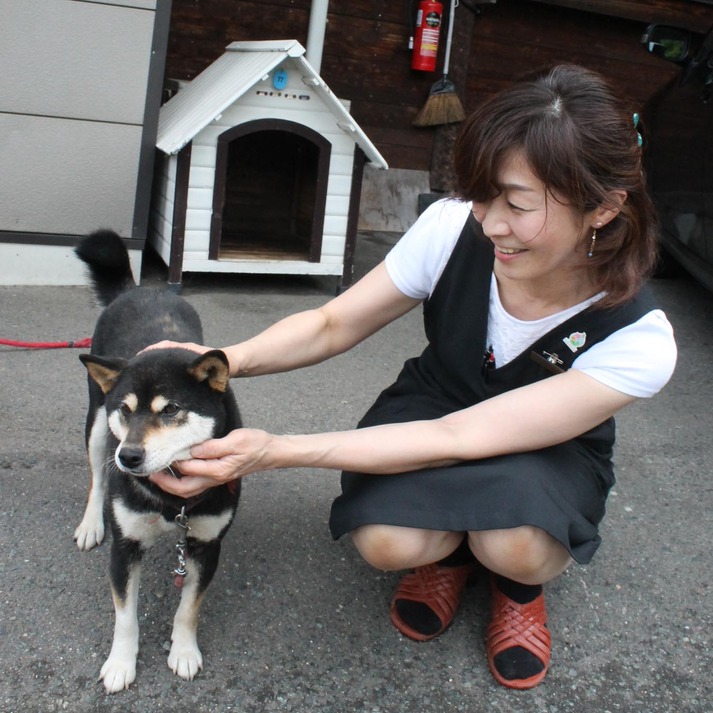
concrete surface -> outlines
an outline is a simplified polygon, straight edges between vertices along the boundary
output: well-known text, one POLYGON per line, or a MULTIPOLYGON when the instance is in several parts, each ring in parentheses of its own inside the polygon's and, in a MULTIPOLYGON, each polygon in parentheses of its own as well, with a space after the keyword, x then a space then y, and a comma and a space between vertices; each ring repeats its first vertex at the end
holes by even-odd
MULTIPOLYGON (((712 432, 713 297, 685 278, 654 284, 676 328, 682 355, 674 379, 658 398, 634 405, 619 416, 618 480, 602 530, 604 543, 591 566, 576 566, 546 589, 554 645, 551 671, 543 684, 530 692, 514 692, 495 685, 486 667, 483 639, 489 606, 483 581, 468 591, 454 626, 436 641, 419 645, 400 636, 388 622, 387 605, 398 575, 376 572, 360 561, 347 540, 332 542, 326 524, 331 501, 339 489, 334 472, 304 470, 259 474, 246 479, 237 521, 227 536, 219 569, 204 606, 199 638, 206 667, 191 684, 175 677, 166 667, 167 641, 178 596, 169 573, 174 565, 173 540, 166 541, 147 556, 140 601, 141 645, 136 683, 127 691, 108 697, 96 679, 112 638, 112 606, 107 579, 108 546, 80 554, 71 538, 83 512, 88 478, 83 442, 85 374, 76 349, 25 350, 0 347, 0 465, 2 484, 0 527, 0 709, 3 713, 169 711, 213 712, 396 713, 486 712, 697 713, 713 710, 711 632, 712 432)), ((246 423, 279 433, 350 428, 404 361, 423 345, 418 309, 349 354, 301 372, 234 382, 246 423)), ((287 313, 321 304, 335 291, 332 279, 204 275, 186 280, 184 294, 203 314, 208 343, 219 346, 246 338, 287 313)), ((1 287, 0 338, 39 341, 74 339, 90 335, 97 313, 86 287, 1 287)), ((362 235, 356 256, 360 274, 380 258, 392 235, 362 235)))

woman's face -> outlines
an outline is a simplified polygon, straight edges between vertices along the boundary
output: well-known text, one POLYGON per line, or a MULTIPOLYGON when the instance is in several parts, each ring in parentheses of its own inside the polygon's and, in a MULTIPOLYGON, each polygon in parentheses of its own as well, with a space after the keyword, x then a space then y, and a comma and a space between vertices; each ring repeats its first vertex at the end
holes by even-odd
POLYGON ((581 267, 586 259, 587 246, 593 227, 588 221, 589 216, 577 211, 546 192, 544 184, 532 171, 521 153, 515 150, 503 162, 497 176, 501 193, 490 201, 473 203, 473 213, 482 226, 484 232, 494 245, 497 276, 521 280, 550 280, 574 267, 581 267))

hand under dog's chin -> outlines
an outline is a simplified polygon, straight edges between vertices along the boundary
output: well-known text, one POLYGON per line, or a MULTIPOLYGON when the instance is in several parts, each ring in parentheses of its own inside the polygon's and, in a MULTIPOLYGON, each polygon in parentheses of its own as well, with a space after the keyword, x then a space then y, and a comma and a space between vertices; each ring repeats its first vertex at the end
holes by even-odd
POLYGON ((191 459, 190 447, 175 454, 171 463, 165 468, 161 469, 161 472, 165 474, 170 475, 177 479, 181 479, 182 475, 180 468, 179 462, 191 459))
POLYGON ((191 447, 188 447, 182 450, 181 450, 175 454, 172 459, 172 463, 179 461, 185 460, 189 460, 192 458, 191 453, 191 447))

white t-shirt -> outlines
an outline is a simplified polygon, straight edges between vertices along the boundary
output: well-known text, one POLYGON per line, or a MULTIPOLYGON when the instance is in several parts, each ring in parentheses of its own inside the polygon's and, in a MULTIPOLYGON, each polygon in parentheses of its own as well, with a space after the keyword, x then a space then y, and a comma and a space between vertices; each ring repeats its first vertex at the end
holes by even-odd
MULTIPOLYGON (((670 380, 676 363, 677 351, 672 328, 662 310, 655 309, 590 348, 572 362, 572 367, 582 371, 608 386, 635 397, 652 397, 670 380)), ((471 210, 471 203, 451 199, 443 199, 431 205, 386 256, 386 269, 396 287, 404 294, 412 298, 425 299, 431 295, 448 261, 471 210)), ((488 325, 488 343, 492 344, 497 366, 506 364, 539 338, 601 297, 597 296, 564 311, 539 320, 527 321, 516 319, 506 312, 500 301, 496 279, 493 274, 491 281, 488 325)))

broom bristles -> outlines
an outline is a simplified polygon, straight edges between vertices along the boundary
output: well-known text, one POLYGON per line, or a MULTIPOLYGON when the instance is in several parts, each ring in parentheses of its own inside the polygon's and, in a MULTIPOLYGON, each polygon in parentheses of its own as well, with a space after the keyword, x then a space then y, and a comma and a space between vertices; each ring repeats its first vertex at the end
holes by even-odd
POLYGON ((411 124, 418 127, 434 126, 452 123, 457 123, 465 120, 465 112, 460 100, 453 89, 430 94, 426 102, 411 124))

